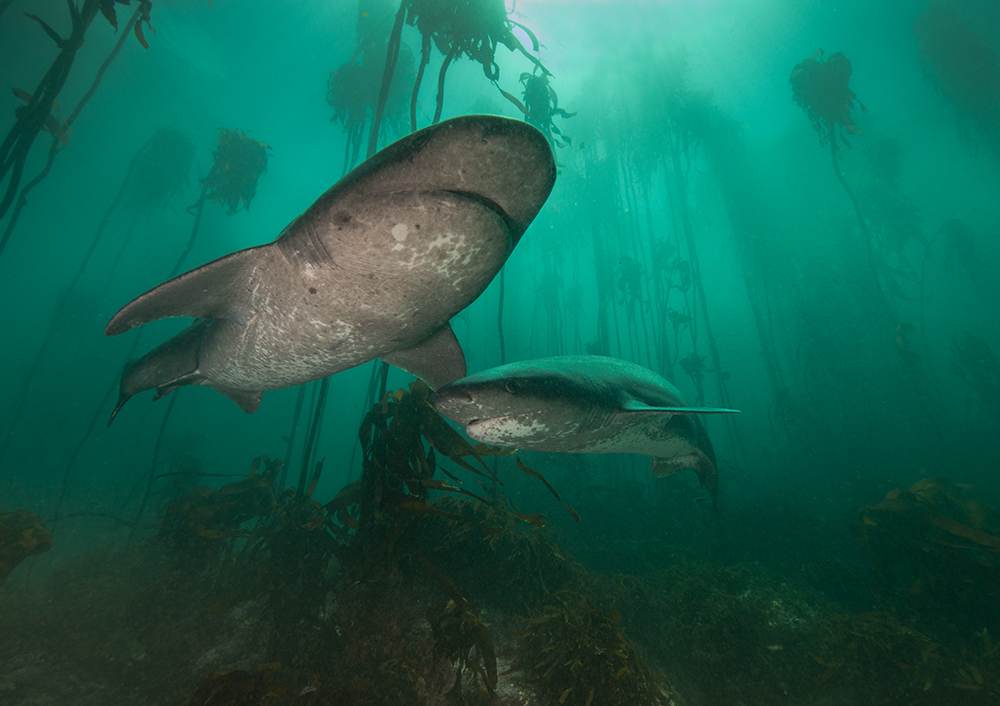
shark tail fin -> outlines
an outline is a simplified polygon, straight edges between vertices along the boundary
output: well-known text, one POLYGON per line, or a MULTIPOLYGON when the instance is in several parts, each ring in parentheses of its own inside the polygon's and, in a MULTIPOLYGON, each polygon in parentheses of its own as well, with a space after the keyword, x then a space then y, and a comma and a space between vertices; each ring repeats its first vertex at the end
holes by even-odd
POLYGON ((129 360, 121 373, 119 399, 108 422, 109 427, 124 404, 134 395, 145 390, 157 389, 157 396, 153 399, 159 399, 180 385, 189 384, 197 384, 201 378, 198 369, 201 342, 211 322, 202 319, 138 359, 129 360))

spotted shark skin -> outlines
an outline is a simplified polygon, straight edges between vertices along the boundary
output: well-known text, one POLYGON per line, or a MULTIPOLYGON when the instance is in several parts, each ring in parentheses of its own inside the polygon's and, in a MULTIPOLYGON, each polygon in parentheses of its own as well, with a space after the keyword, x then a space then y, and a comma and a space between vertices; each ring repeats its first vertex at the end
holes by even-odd
POLYGON ((648 369, 622 360, 599 356, 562 356, 509 364, 464 377, 437 390, 433 403, 440 413, 463 426, 473 440, 512 448, 565 453, 631 453, 652 456, 652 472, 659 477, 690 467, 695 470, 703 486, 714 495, 717 491, 716 459, 711 442, 698 415, 737 412, 729 409, 688 407, 674 386, 648 369))
POLYGON ((378 358, 411 372, 436 389, 466 373, 464 355, 448 321, 475 300, 493 279, 550 194, 557 173, 551 150, 542 133, 523 122, 495 116, 468 116, 441 122, 390 145, 347 175, 283 230, 273 243, 236 252, 161 284, 123 307, 107 324, 106 335, 116 335, 158 318, 181 316, 197 318, 190 327, 124 368, 119 399, 111 420, 132 395, 155 387, 158 399, 183 385, 207 385, 233 399, 249 414, 257 409, 263 391, 305 383, 378 358))

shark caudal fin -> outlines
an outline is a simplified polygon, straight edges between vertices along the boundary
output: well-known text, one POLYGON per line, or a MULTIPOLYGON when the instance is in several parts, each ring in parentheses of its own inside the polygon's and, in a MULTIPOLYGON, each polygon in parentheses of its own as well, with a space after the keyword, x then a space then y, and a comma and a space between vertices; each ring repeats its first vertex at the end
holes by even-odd
POLYGON ((199 376, 198 369, 201 342, 210 322, 202 319, 138 359, 129 361, 124 368, 121 376, 119 398, 108 422, 109 427, 124 404, 135 394, 150 389, 158 389, 156 400, 182 384, 196 384, 195 378, 199 376), (181 379, 187 380, 181 384, 170 384, 181 379))

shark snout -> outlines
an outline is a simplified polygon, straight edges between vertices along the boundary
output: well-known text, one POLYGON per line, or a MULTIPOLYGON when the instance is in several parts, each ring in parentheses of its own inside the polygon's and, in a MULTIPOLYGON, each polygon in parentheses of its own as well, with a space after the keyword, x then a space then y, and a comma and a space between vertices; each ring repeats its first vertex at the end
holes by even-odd
POLYGON ((463 425, 478 416, 478 410, 470 390, 464 386, 456 386, 449 384, 436 391, 433 399, 433 403, 438 412, 458 423, 463 425))
POLYGON ((451 385, 447 385, 435 392, 433 400, 434 405, 441 411, 441 407, 450 407, 453 405, 466 405, 474 402, 473 397, 467 389, 451 387, 451 385))

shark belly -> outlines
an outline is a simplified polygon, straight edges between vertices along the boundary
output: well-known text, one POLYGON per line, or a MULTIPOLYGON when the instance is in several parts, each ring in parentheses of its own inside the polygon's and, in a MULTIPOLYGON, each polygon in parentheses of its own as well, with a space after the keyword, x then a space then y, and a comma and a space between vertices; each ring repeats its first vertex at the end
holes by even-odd
MULTIPOLYGON (((286 266, 297 274, 298 285, 277 293, 265 287, 254 288, 252 318, 244 324, 216 319, 201 347, 200 370, 209 382, 230 389, 257 391, 292 386, 342 371, 377 358, 414 347, 447 325, 451 318, 474 301, 484 291, 512 250, 512 238, 503 220, 486 206, 458 195, 440 192, 387 194, 356 211, 348 226, 316 233, 313 239, 324 241, 333 255, 323 255, 325 267, 316 268, 317 254, 310 251, 308 267, 299 261, 299 251, 284 252, 286 266), (336 238, 352 242, 351 257, 338 257, 339 248, 336 238), (420 223, 432 214, 432 224, 420 223)), ((322 242, 315 248, 325 250, 322 242)))
POLYGON ((477 420, 465 426, 469 436, 478 441, 537 451, 569 453, 630 453, 662 458, 673 458, 689 455, 697 448, 689 441, 671 430, 662 417, 646 419, 626 418, 611 412, 584 419, 545 420, 529 415, 513 415, 477 420))
POLYGON ((641 419, 624 419, 616 417, 603 427, 581 436, 583 443, 580 452, 587 453, 628 453, 651 456, 655 458, 671 458, 690 454, 694 447, 689 441, 669 430, 669 421, 665 424, 663 418, 641 419))

